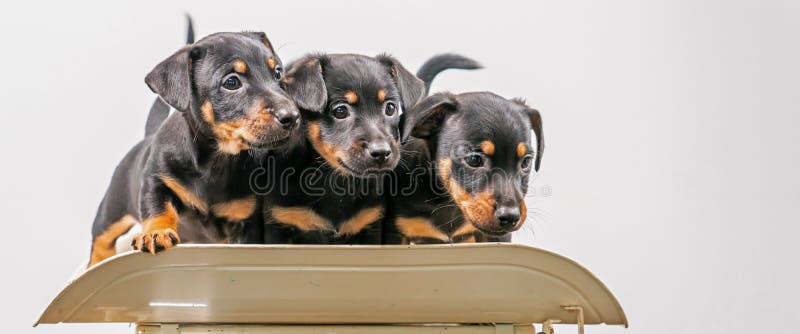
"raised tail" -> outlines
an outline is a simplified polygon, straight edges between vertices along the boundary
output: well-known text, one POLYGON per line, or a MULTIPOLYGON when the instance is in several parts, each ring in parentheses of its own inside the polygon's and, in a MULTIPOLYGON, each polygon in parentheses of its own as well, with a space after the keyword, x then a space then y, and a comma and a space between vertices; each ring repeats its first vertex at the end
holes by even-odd
MULTIPOLYGON (((156 131, 169 115, 170 110, 170 106, 163 101, 162 99, 157 97, 150 109, 146 123, 145 132, 145 136, 148 136, 156 132, 156 131)), ((186 15, 187 23, 187 28, 186 43, 190 44, 194 43, 195 37, 193 23, 191 16, 187 13, 186 15)))
POLYGON ((434 78, 441 72, 450 69, 458 69, 473 70, 483 68, 481 64, 474 60, 457 54, 450 53, 434 55, 422 65, 416 74, 418 78, 424 81, 426 86, 426 96, 434 78))
POLYGON ((187 35, 186 44, 193 44, 195 41, 195 37, 192 18, 191 17, 188 13, 185 14, 187 21, 187 35))

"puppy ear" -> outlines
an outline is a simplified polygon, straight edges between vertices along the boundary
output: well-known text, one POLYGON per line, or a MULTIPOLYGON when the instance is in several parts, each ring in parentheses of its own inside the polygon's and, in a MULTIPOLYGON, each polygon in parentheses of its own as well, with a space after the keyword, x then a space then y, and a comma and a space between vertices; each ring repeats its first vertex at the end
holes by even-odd
POLYGON ((377 55, 376 59, 387 67, 398 88, 403 105, 403 110, 412 108, 422 97, 424 97, 426 88, 424 82, 406 69, 394 58, 386 54, 377 55))
POLYGON ((520 98, 515 98, 511 100, 517 104, 523 107, 523 111, 528 117, 530 121, 531 127, 534 132, 536 136, 537 147, 537 151, 535 159, 534 169, 538 172, 541 162, 543 154, 544 148, 544 141, 541 116, 538 110, 535 109, 528 106, 524 100, 520 98))
POLYGON ((199 56, 201 50, 188 46, 181 49, 171 56, 157 65, 145 78, 145 82, 152 91, 157 94, 167 103, 179 111, 186 111, 189 107, 191 99, 191 81, 190 76, 191 68, 191 56, 199 56))
POLYGON ((327 90, 323 75, 323 64, 325 60, 324 56, 318 55, 312 55, 294 62, 290 67, 285 78, 283 80, 286 92, 293 98, 298 106, 302 109, 317 112, 322 112, 327 102, 327 90))
POLYGON ((249 32, 245 32, 257 40, 258 40, 262 43, 274 54, 275 54, 274 48, 264 32, 260 32, 253 31, 249 32))
POLYGON ((428 139, 435 135, 441 127, 447 114, 457 109, 457 102, 454 95, 447 93, 439 93, 430 96, 422 100, 409 110, 403 113, 400 120, 401 142, 405 143, 411 136, 424 139, 428 139))

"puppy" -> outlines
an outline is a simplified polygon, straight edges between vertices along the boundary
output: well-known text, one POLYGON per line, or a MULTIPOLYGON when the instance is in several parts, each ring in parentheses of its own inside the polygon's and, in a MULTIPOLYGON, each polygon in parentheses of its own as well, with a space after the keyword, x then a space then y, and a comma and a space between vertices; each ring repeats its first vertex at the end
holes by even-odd
POLYGON ((531 170, 538 171, 544 147, 541 118, 539 112, 518 99, 508 100, 488 92, 456 94, 442 93, 428 97, 402 116, 403 162, 395 171, 400 194, 390 197, 392 216, 385 220, 385 243, 390 244, 510 241, 510 233, 520 228, 525 221, 527 211, 524 200, 531 170), (531 129, 535 132, 535 145, 532 144, 531 129))
MULTIPOLYGON (((382 219, 386 214, 386 201, 382 190, 386 175, 395 168, 399 160, 399 121, 402 110, 410 108, 426 93, 424 82, 408 71, 395 59, 384 54, 374 57, 349 54, 317 54, 307 56, 291 64, 285 82, 287 91, 294 98, 302 113, 306 144, 293 151, 288 159, 271 167, 269 174, 279 173, 286 177, 279 177, 281 189, 265 191, 263 214, 266 228, 265 239, 266 243, 382 244, 382 219)), ((449 63, 430 69, 436 73, 451 68, 469 68, 469 64, 449 63)))
MULTIPOLYGON (((293 101, 281 88, 279 82, 283 74, 281 62, 265 34, 260 32, 212 34, 180 50, 156 66, 146 77, 146 84, 167 103, 178 110, 161 123, 158 116, 151 122, 146 137, 129 152, 116 169, 110 186, 99 208, 93 227, 93 241, 90 259, 90 266, 113 255, 115 239, 136 224, 142 221, 142 232, 133 238, 133 248, 154 254, 181 242, 212 243, 262 242, 258 203, 249 183, 249 173, 257 167, 255 156, 271 151, 288 149, 299 135, 299 112, 293 101)), ((164 115, 163 110, 155 115, 164 115)))

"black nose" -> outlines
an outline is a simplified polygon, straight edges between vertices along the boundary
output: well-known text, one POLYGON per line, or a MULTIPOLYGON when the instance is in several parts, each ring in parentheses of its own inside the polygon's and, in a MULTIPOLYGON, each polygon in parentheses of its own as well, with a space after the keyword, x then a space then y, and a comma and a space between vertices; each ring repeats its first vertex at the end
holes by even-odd
POLYGON ((281 125, 285 129, 290 129, 294 127, 297 123, 297 121, 300 117, 299 113, 295 110, 285 109, 280 109, 273 113, 275 118, 281 125))
POLYGON ((514 227, 518 222, 520 218, 520 211, 518 207, 500 207, 495 210, 495 215, 501 228, 506 229, 510 229, 514 227))
POLYGON ((384 142, 374 143, 368 144, 366 148, 370 156, 374 161, 379 162, 385 162, 390 157, 391 153, 391 148, 388 143, 384 142))

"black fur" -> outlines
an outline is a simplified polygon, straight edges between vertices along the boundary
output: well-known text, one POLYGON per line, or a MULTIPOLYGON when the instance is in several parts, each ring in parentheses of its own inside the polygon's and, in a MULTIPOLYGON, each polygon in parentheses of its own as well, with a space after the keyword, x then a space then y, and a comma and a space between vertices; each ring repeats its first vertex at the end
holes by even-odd
POLYGON ((166 102, 178 110, 129 152, 116 169, 109 188, 99 208, 93 227, 93 241, 124 216, 129 215, 143 222, 143 233, 134 239, 135 248, 153 252, 170 247, 179 238, 181 242, 213 243, 226 242, 262 242, 260 214, 233 220, 221 204, 253 198, 254 213, 260 212, 249 182, 249 172, 256 168, 261 155, 290 148, 299 138, 299 112, 290 98, 280 87, 278 79, 281 74, 269 67, 267 59, 272 58, 275 64, 280 65, 280 61, 263 32, 213 34, 183 48, 156 66, 146 79, 148 86, 166 102), (235 73, 233 64, 239 60, 247 65, 245 73, 235 73), (180 218, 180 224, 169 216, 170 207, 174 208, 180 218), (225 85, 238 80, 241 85, 225 85))

